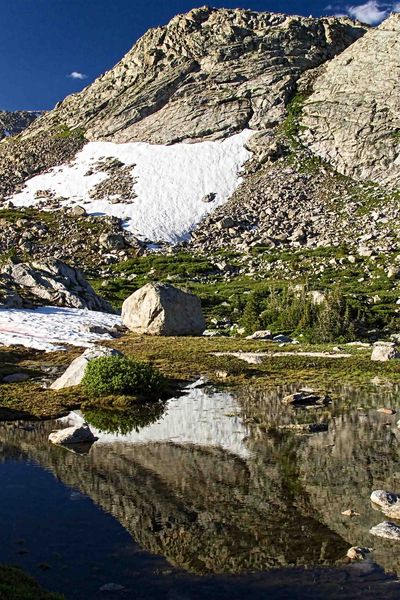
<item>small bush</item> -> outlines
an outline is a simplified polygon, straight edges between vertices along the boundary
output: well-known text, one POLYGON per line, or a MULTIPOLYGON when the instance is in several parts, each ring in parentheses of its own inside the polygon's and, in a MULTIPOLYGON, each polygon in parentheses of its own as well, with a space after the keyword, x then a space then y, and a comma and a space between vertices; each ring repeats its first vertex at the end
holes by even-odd
POLYGON ((120 394, 139 396, 147 398, 159 395, 164 389, 165 381, 160 372, 155 368, 151 364, 117 356, 101 357, 88 363, 82 382, 83 387, 89 396, 104 396, 120 394))

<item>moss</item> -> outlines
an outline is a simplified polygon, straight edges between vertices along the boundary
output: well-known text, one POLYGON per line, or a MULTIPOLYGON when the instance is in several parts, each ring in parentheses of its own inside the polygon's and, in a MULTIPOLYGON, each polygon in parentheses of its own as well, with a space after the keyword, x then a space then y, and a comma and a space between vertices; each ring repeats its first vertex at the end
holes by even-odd
POLYGON ((20 569, 15 567, 0 565, 0 598, 7 600, 62 600, 63 596, 58 594, 45 591, 35 580, 26 574, 20 569))
POLYGON ((53 136, 57 139, 61 139, 74 138, 83 140, 85 137, 85 132, 83 128, 78 127, 72 128, 65 124, 60 124, 53 136))

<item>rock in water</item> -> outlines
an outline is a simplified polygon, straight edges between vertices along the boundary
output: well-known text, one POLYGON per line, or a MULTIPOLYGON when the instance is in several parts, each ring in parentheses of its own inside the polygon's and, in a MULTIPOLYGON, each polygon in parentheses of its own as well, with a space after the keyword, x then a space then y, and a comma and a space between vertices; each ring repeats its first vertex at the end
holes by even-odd
POLYGON ((370 529, 370 534, 379 537, 385 538, 387 539, 400 541, 400 528, 397 524, 387 521, 385 521, 375 526, 370 529))
POLYGON ((74 426, 51 432, 48 439, 54 444, 59 445, 70 445, 86 443, 92 443, 98 439, 94 436, 89 427, 86 423, 78 426, 74 426))
POLYGON ((383 513, 388 516, 392 518, 400 518, 400 496, 393 493, 387 492, 383 490, 377 490, 372 492, 370 498, 373 503, 380 507, 383 513))
POLYGON ((110 304, 105 300, 98 296, 84 278, 80 270, 73 268, 59 260, 49 259, 43 262, 21 263, 15 264, 10 262, 5 265, 0 274, 5 275, 4 284, 9 286, 9 293, 16 292, 29 304, 39 305, 48 304, 64 307, 68 307, 106 312, 114 312, 110 304))
POLYGON ((56 380, 51 384, 50 389, 57 390, 73 386, 79 385, 83 378, 87 364, 91 361, 100 357, 117 356, 123 356, 123 354, 117 350, 111 348, 100 346, 87 349, 84 353, 72 361, 72 362, 64 373, 56 380))
POLYGON ((371 548, 359 547, 351 547, 348 551, 346 556, 352 560, 361 560, 365 559, 367 555, 371 552, 371 548))
POLYGON ((124 325, 134 333, 167 336, 197 336, 202 334, 205 329, 205 323, 201 308, 201 303, 198 297, 167 284, 151 284, 142 287, 125 300, 122 307, 122 318, 124 325))

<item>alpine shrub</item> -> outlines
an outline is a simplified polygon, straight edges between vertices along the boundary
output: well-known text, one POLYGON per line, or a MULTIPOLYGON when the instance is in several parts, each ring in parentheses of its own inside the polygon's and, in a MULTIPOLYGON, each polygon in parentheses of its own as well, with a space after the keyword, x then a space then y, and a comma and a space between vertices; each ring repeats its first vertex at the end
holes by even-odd
POLYGON ((84 376, 82 382, 83 387, 89 396, 132 395, 145 397, 153 397, 159 395, 163 390, 165 381, 161 373, 149 363, 137 361, 132 359, 115 356, 103 357, 90 361, 86 367, 84 376))

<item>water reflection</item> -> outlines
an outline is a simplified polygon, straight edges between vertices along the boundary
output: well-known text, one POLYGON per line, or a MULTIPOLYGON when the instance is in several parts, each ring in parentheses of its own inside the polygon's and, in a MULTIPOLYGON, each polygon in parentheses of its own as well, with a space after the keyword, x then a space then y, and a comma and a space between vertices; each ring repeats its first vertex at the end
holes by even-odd
MULTIPOLYGON (((26 431, 14 423, 0 425, 0 438, 3 459, 34 460, 68 485, 87 495, 119 521, 145 550, 166 557, 170 563, 193 573, 240 573, 295 566, 340 566, 348 548, 353 545, 371 546, 376 550, 372 558, 387 570, 400 571, 400 560, 396 543, 372 538, 367 531, 384 518, 370 508, 369 495, 376 487, 400 492, 400 469, 396 419, 375 411, 377 406, 396 406, 399 390, 386 387, 383 392, 376 387, 358 392, 351 388, 333 390, 334 402, 330 407, 311 411, 282 406, 281 397, 293 390, 286 387, 278 390, 243 389, 230 393, 193 389, 185 396, 169 402, 161 416, 129 433, 94 431, 99 438, 87 456, 77 456, 47 442, 48 433, 56 426, 54 422, 36 424, 34 431, 26 431), (310 420, 328 422, 328 432, 306 435, 279 431, 279 425, 310 420), (361 514, 351 519, 340 514, 350 507, 361 514)), ((65 421, 65 425, 83 420, 81 413, 73 413, 65 421)))

